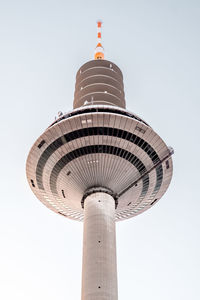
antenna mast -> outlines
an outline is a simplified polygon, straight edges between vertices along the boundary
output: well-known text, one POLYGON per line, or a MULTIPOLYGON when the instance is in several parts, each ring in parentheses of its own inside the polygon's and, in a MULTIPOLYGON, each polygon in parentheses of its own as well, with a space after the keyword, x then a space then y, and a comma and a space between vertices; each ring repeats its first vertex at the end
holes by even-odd
POLYGON ((102 21, 98 20, 97 23, 97 45, 95 49, 94 59, 96 60, 99 59, 104 59, 104 49, 101 42, 101 33, 102 21))

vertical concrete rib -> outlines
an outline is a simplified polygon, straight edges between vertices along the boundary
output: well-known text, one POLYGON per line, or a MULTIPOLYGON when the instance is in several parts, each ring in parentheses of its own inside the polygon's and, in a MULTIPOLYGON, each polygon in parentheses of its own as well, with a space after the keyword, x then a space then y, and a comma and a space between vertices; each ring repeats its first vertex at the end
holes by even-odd
POLYGON ((85 199, 84 206, 84 223, 83 246, 82 284, 82 300, 118 300, 117 283, 117 274, 116 251, 116 242, 115 219, 115 202, 113 197, 103 192, 97 192, 90 195, 85 199))

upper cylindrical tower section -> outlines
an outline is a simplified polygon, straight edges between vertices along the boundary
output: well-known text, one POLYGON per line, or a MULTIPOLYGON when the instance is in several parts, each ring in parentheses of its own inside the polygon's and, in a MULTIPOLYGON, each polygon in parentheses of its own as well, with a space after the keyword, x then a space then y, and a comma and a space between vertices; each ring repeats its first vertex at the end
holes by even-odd
POLYGON ((76 76, 76 80, 74 98, 73 107, 74 109, 82 106, 89 105, 111 105, 118 106, 124 108, 126 107, 124 92, 123 80, 123 76, 121 70, 113 63, 109 61, 97 59, 98 60, 93 60, 86 63, 79 69, 76 76))

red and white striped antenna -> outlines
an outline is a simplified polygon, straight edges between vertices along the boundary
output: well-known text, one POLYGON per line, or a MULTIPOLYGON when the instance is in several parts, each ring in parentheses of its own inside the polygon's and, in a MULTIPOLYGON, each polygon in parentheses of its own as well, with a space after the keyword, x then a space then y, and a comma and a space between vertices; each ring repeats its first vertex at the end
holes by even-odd
POLYGON ((99 59, 104 59, 104 49, 102 45, 101 38, 101 32, 102 22, 103 21, 99 20, 97 22, 97 45, 95 49, 94 59, 96 60, 99 59))

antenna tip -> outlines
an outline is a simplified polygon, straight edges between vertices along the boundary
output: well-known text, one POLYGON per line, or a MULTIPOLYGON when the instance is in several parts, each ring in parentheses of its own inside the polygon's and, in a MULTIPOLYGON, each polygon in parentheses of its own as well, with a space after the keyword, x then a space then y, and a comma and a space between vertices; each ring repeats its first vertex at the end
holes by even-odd
POLYGON ((103 23, 102 20, 98 19, 97 22, 98 27, 101 27, 102 23, 103 23))

